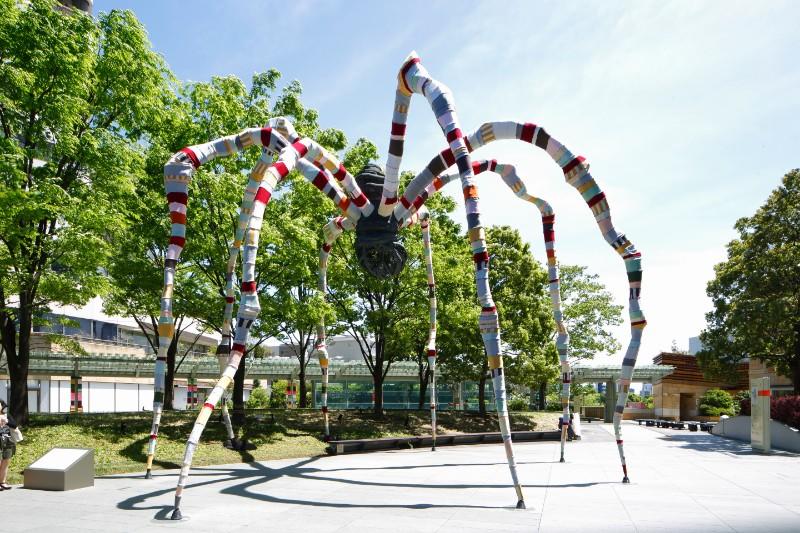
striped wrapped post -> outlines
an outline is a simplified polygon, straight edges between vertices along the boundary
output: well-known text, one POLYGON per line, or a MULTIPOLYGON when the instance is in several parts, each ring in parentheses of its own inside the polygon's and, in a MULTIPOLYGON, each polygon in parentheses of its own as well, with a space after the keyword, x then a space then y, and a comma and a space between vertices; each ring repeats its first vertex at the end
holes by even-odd
MULTIPOLYGON (((463 135, 450 89, 430 76, 422 65, 416 53, 412 52, 405 61, 399 72, 391 141, 387 163, 387 176, 379 213, 391 213, 397 188, 396 179, 390 176, 390 169, 399 166, 402 155, 402 134, 395 139, 395 124, 404 126, 406 116, 398 111, 404 105, 406 114, 412 93, 418 93, 426 98, 449 145, 449 152, 458 168, 465 200, 469 240, 472 248, 478 297, 481 308, 479 325, 489 363, 495 395, 499 424, 511 476, 517 496, 517 508, 525 508, 524 498, 518 477, 511 436, 507 405, 505 383, 500 345, 500 333, 498 313, 493 301, 489 284, 489 263, 484 230, 480 221, 479 198, 466 139, 463 135)), ((411 205, 402 205, 406 209, 411 205)), ((399 221, 403 218, 395 215, 399 221)))
MULTIPOLYGON (((337 216, 329 221, 323 228, 323 242, 319 255, 318 280, 318 291, 324 300, 327 293, 327 270, 330 253, 335 242, 343 231, 356 229, 353 219, 343 216, 337 216)), ((324 427, 323 439, 327 442, 331 439, 330 430, 328 404, 329 370, 329 361, 326 342, 325 320, 321 318, 316 327, 316 339, 314 345, 314 354, 318 359, 320 365, 322 380, 320 393, 321 397, 321 410, 323 415, 324 427)))
MULTIPOLYGON (((430 378, 430 410, 432 434, 432 451, 436 451, 437 422, 436 418, 437 400, 435 375, 437 350, 436 345, 437 321, 437 305, 430 227, 430 215, 427 209, 423 207, 419 210, 420 227, 422 232, 423 252, 426 268, 429 303, 429 331, 426 346, 426 353, 429 366, 430 378)), ((419 394, 425 394, 421 390, 419 394)))
MULTIPOLYGON (((484 172, 496 172, 509 188, 520 198, 536 205, 541 214, 548 269, 549 289, 557 332, 556 345, 560 359, 562 380, 561 396, 563 424, 562 425, 560 462, 564 462, 564 451, 570 417, 569 406, 571 372, 568 359, 569 349, 569 336, 563 318, 558 267, 555 252, 555 239, 554 228, 555 216, 551 206, 545 201, 529 194, 524 183, 519 177, 514 166, 507 164, 500 164, 495 160, 485 160, 472 163, 473 172, 476 176, 484 172)), ((411 207, 401 214, 410 220, 417 216, 417 207, 422 212, 425 200, 444 186, 460 177, 457 172, 434 177, 424 190, 420 192, 413 202, 408 203, 411 207)))
POLYGON ((260 305, 256 291, 255 268, 258 246, 264 211, 275 187, 296 165, 300 153, 294 145, 303 146, 302 141, 298 141, 292 145, 288 145, 281 150, 278 160, 267 168, 255 194, 243 243, 242 264, 242 280, 235 332, 230 356, 224 371, 201 409, 187 443, 175 495, 175 503, 171 519, 176 520, 181 519, 180 503, 188 478, 192 460, 201 435, 217 402, 221 399, 223 393, 231 383, 245 350, 250 328, 260 311, 260 305))
MULTIPOLYGON (((225 137, 206 143, 184 148, 172 156, 164 168, 164 181, 171 222, 171 231, 164 266, 164 280, 158 329, 159 347, 156 357, 154 373, 153 419, 148 447, 145 479, 150 477, 156 449, 160 422, 163 410, 167 351, 174 335, 174 324, 172 308, 176 271, 182 250, 186 242, 186 224, 190 182, 196 169, 215 158, 233 155, 251 146, 261 146, 273 152, 281 151, 287 145, 282 136, 272 134, 271 128, 249 128, 238 134, 225 137)), ((232 312, 232 300, 228 303, 232 295, 233 272, 238 254, 238 247, 232 246, 226 281, 226 312, 232 312)), ((271 161, 263 155, 251 174, 248 189, 253 185, 253 174, 263 173, 271 161)), ((229 345, 230 331, 230 318, 228 318, 227 339, 223 323, 223 343, 229 345)), ((248 215, 241 213, 239 226, 248 221, 248 215)))
MULTIPOLYGON (((496 140, 515 139, 534 145, 546 151, 561 169, 567 182, 581 194, 593 214, 604 239, 623 259, 629 284, 628 307, 631 326, 631 337, 621 367, 620 392, 614 414, 613 424, 623 472, 623 484, 629 481, 621 431, 621 426, 626 400, 639 350, 643 330, 647 323, 640 305, 642 272, 641 255, 625 235, 617 231, 612 222, 609 205, 604 193, 589 172, 589 166, 582 156, 576 156, 541 127, 534 124, 505 121, 485 123, 474 132, 465 137, 465 144, 470 152, 496 140)), ((418 197, 427 197, 431 184, 435 190, 437 176, 455 162, 453 148, 447 148, 435 156, 421 173, 417 175, 408 186, 394 212, 396 217, 402 220, 416 204, 418 197)))

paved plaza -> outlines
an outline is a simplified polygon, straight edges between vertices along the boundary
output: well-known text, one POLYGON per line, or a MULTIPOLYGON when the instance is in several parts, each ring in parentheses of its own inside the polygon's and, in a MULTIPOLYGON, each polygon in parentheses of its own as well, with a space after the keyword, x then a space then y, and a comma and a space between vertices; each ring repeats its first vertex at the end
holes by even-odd
POLYGON ((501 445, 447 447, 432 454, 428 449, 288 460, 198 468, 194 470, 183 504, 184 521, 168 521, 177 471, 159 471, 151 481, 128 474, 97 479, 95 487, 68 492, 43 492, 18 488, 1 494, 4 531, 303 531, 435 532, 538 531, 550 532, 581 531, 726 531, 779 532, 800 531, 800 456, 784 453, 762 456, 751 452, 748 445, 703 433, 640 427, 626 422, 624 434, 632 484, 622 485, 619 460, 610 425, 585 424, 583 441, 568 444, 567 464, 558 463, 558 442, 518 444, 516 449, 528 510, 514 510, 515 499, 501 445))

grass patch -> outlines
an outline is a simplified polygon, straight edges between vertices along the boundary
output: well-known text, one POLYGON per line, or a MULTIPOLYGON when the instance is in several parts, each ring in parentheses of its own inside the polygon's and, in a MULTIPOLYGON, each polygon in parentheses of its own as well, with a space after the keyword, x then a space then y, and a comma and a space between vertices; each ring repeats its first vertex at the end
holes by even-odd
MULTIPOLYGON (((102 475, 144 471, 152 413, 131 413, 64 415, 48 414, 32 415, 29 425, 22 428, 26 440, 17 445, 17 453, 11 461, 8 483, 22 483, 22 470, 53 447, 78 447, 95 449, 95 474, 102 475)), ((321 440, 321 416, 318 410, 258 410, 248 411, 245 425, 238 432, 240 438, 245 438, 256 448, 248 451, 235 451, 224 448, 225 430, 218 414, 213 414, 194 457, 193 464, 198 466, 324 455, 326 445, 321 440)), ((331 411, 332 433, 338 439, 374 438, 431 434, 429 411, 389 411, 384 417, 375 417, 370 411, 331 411)), ((186 441, 198 412, 175 411, 163 414, 154 469, 178 468, 182 459, 186 441)), ((498 431, 497 420, 494 414, 484 416, 461 412, 439 412, 437 416, 439 434, 498 431)), ((512 430, 552 430, 557 428, 558 413, 536 412, 515 412, 510 414, 512 430)))

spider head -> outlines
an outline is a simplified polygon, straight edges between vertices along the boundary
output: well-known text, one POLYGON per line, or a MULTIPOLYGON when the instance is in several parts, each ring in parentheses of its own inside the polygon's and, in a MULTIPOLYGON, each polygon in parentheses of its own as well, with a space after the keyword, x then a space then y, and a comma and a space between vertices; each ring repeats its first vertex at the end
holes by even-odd
POLYGON ((376 209, 369 216, 360 218, 356 225, 355 249, 359 263, 368 273, 377 278, 383 278, 394 277, 400 274, 405 265, 407 258, 407 252, 399 240, 398 231, 399 227, 393 215, 386 217, 379 216, 377 208, 380 204, 385 177, 383 170, 379 166, 372 164, 367 164, 355 178, 358 185, 376 209))

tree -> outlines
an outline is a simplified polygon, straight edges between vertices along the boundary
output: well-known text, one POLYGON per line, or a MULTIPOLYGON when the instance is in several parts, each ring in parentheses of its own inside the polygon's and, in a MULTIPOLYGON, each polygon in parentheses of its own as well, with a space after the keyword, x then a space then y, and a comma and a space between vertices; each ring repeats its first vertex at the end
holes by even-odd
MULTIPOLYGON (((329 282, 329 298, 336 311, 339 327, 348 332, 356 341, 373 378, 375 399, 374 410, 377 415, 383 410, 383 383, 393 362, 406 359, 416 360, 420 368, 420 396, 424 399, 424 392, 428 382, 429 372, 424 346, 428 336, 429 323, 428 319, 429 301, 426 269, 423 257, 423 247, 418 224, 400 231, 400 236, 408 255, 406 266, 397 278, 377 279, 367 275, 359 265, 353 249, 353 235, 345 234, 339 238, 331 256, 329 282)), ((434 266, 439 298, 449 295, 453 285, 461 284, 461 280, 454 280, 451 268, 455 248, 468 253, 468 245, 462 240, 460 227, 448 217, 456 205, 450 198, 438 196, 430 199, 427 205, 432 219, 431 230, 434 252, 434 266)), ((401 178, 407 183, 413 177, 405 172, 401 178)))
POLYGON ((707 293, 713 303, 713 310, 706 315, 707 326, 700 336, 704 349, 697 354, 698 364, 707 376, 729 382, 736 382, 736 365, 748 357, 758 359, 791 378, 795 394, 800 394, 800 170, 795 169, 785 175, 780 186, 774 190, 753 216, 739 219, 734 226, 739 236, 727 245, 727 260, 715 266, 715 278, 707 284, 707 293))
MULTIPOLYGON (((468 245, 464 241, 460 225, 454 222, 451 217, 456 205, 451 197, 443 195, 436 195, 426 201, 426 206, 430 214, 430 224, 431 242, 437 303, 437 347, 441 345, 443 307, 445 303, 458 299, 465 286, 464 280, 469 278, 469 266, 471 262, 468 245)), ((430 301, 427 295, 422 297, 413 300, 414 307, 406 310, 406 316, 387 337, 387 351, 396 354, 398 359, 415 361, 417 363, 419 388, 418 407, 423 409, 431 375, 426 349, 429 335, 430 321, 430 301)), ((437 360, 439 365, 446 363, 450 351, 438 349, 437 360)), ((416 225, 410 234, 411 239, 421 240, 421 231, 416 225)), ((404 186, 414 177, 412 173, 406 172, 400 176, 404 186)))
POLYGON ((574 364, 582 360, 588 360, 599 354, 612 354, 619 350, 621 346, 608 328, 622 324, 622 306, 614 304, 612 295, 600 281, 598 275, 589 272, 587 267, 576 265, 560 265, 560 275, 563 313, 565 324, 570 335, 570 363, 574 364))
POLYGON ((0 243, 0 340, 8 358, 11 381, 10 400, 11 414, 21 423, 28 421, 27 384, 32 319, 53 303, 80 305, 108 288, 101 269, 113 253, 108 237, 122 231, 119 201, 133 191, 133 184, 143 171, 143 147, 149 129, 161 121, 170 75, 161 58, 152 51, 144 29, 130 12, 118 11, 100 14, 96 20, 77 12, 66 15, 56 9, 53 1, 38 0, 22 3, 11 0, 0 0, 0 152, 0 243))
MULTIPOLYGON (((545 291, 547 273, 533 257, 529 244, 524 243, 518 231, 507 226, 488 228, 486 234, 488 252, 490 256, 490 288, 499 314, 506 370, 510 381, 520 384, 526 384, 535 360, 545 356, 550 340, 553 325, 548 296, 545 291)), ((457 378, 478 381, 479 407, 481 414, 485 414, 485 391, 488 369, 488 364, 478 326, 478 309, 471 261, 462 259, 470 273, 462 272, 459 277, 464 285, 461 298, 457 300, 460 309, 443 309, 443 322, 446 332, 443 336, 443 348, 446 353, 453 350, 443 370, 450 379, 457 378)))

